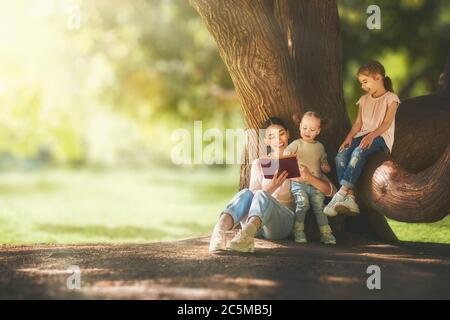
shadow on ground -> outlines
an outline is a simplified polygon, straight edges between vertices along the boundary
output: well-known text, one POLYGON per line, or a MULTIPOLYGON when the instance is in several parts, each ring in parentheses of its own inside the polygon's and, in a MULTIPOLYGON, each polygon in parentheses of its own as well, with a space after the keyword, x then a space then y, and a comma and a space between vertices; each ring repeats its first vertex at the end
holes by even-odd
POLYGON ((421 243, 402 243, 398 245, 390 245, 371 242, 342 244, 332 247, 314 243, 299 245, 290 240, 271 242, 257 239, 255 254, 240 254, 229 252, 212 255, 208 253, 208 236, 177 241, 146 244, 102 245, 66 245, 0 246, 0 298, 15 299, 35 298, 102 299, 377 299, 381 298, 390 299, 450 299, 450 245, 421 243), (378 265, 381 270, 381 290, 369 290, 365 284, 369 275, 366 271, 369 265, 378 265), (67 270, 72 264, 81 268, 81 290, 69 290, 65 283, 70 274, 67 270))

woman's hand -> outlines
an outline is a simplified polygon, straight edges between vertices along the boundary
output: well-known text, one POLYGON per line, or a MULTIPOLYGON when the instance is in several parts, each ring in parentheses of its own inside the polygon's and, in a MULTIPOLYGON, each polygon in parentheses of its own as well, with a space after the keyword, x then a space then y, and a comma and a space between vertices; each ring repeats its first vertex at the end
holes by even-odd
POLYGON ((290 180, 295 182, 304 183, 309 183, 312 175, 307 167, 303 165, 300 165, 299 168, 300 173, 300 177, 292 178, 290 180))
POLYGON ((370 148, 370 146, 372 145, 374 138, 375 140, 375 135, 371 134, 373 133, 368 133, 361 141, 359 147, 362 149, 370 148))
POLYGON ((352 137, 351 136, 347 136, 344 141, 341 145, 338 150, 338 152, 340 152, 344 149, 351 146, 352 141, 352 137))
POLYGON ((271 194, 283 184, 286 179, 288 175, 288 171, 284 171, 280 174, 278 174, 278 170, 274 175, 272 179, 270 184, 265 188, 263 188, 263 190, 271 194))

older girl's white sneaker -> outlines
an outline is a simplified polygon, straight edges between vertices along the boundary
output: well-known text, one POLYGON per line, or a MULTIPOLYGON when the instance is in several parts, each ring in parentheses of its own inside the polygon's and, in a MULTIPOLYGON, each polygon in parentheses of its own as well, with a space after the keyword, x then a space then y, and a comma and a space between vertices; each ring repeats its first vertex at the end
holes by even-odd
POLYGON ((355 200, 355 197, 352 195, 347 195, 344 197, 344 201, 340 202, 335 205, 335 210, 339 213, 350 215, 357 215, 361 212, 360 211, 359 207, 355 200))
POLYGON ((341 203, 343 202, 345 197, 339 193, 336 193, 333 197, 331 201, 325 206, 324 211, 325 215, 332 217, 336 216, 338 213, 336 210, 336 206, 341 203))

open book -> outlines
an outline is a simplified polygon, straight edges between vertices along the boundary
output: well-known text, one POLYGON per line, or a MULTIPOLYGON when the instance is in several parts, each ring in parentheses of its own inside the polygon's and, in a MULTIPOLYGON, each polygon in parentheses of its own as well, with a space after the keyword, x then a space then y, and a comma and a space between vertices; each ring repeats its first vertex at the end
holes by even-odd
POLYGON ((285 156, 278 158, 262 157, 258 159, 262 169, 264 177, 267 179, 272 179, 274 175, 277 170, 280 175, 284 171, 288 172, 287 178, 291 178, 300 177, 300 173, 297 161, 296 155, 288 155, 290 156, 285 156))

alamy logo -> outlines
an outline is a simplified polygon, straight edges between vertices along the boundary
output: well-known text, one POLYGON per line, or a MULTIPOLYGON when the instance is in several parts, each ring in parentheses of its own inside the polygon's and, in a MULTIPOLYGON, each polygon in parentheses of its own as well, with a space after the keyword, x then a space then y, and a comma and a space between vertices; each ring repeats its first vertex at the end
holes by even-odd
POLYGON ((71 274, 67 279, 66 284, 68 289, 72 290, 81 288, 81 271, 79 267, 80 266, 72 265, 66 270, 71 274))
POLYGON ((366 282, 367 288, 370 290, 376 289, 379 290, 381 289, 381 270, 379 266, 375 265, 371 265, 367 268, 366 273, 370 275, 366 282))
POLYGON ((381 29, 381 10, 379 6, 377 5, 369 5, 366 11, 367 14, 372 14, 367 18, 366 25, 369 30, 379 29, 377 30, 381 29))

